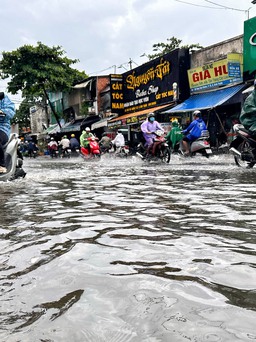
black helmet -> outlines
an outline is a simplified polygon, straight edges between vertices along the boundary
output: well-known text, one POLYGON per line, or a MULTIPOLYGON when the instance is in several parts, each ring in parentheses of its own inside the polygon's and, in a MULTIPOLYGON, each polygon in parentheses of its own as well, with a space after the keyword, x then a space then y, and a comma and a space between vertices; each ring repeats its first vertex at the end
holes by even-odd
POLYGON ((148 119, 152 117, 155 117, 155 114, 152 112, 148 114, 148 119))

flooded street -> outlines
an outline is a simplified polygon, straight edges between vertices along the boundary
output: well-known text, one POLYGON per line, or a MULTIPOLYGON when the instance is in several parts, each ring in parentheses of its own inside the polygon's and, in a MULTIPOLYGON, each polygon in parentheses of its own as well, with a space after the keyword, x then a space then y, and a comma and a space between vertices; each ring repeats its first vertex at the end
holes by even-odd
POLYGON ((231 156, 223 155, 205 159, 201 157, 183 159, 173 156, 170 165, 147 164, 134 157, 130 159, 111 159, 104 157, 98 162, 86 162, 79 158, 51 160, 46 157, 24 160, 24 168, 27 173, 26 179, 1 184, 0 251, 0 279, 1 285, 0 342, 127 342, 160 342, 217 342, 256 341, 256 212, 255 208, 256 192, 256 169, 243 170, 237 167, 231 156))

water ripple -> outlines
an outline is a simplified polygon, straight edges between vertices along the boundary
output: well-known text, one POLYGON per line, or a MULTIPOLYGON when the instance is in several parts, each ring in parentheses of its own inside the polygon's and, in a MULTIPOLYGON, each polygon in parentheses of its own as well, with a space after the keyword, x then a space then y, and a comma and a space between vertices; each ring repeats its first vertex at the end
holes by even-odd
POLYGON ((3 184, 1 202, 3 209, 0 220, 0 281, 1 287, 0 336, 1 342, 34 341, 136 341, 250 341, 256 339, 254 327, 256 306, 256 277, 255 234, 256 218, 254 205, 256 196, 254 171, 237 169, 232 159, 217 156, 208 160, 202 159, 182 161, 174 158, 170 165, 145 164, 135 158, 124 160, 102 160, 97 163, 88 163, 72 159, 54 161, 46 159, 24 160, 29 171, 26 178, 16 183, 3 184))

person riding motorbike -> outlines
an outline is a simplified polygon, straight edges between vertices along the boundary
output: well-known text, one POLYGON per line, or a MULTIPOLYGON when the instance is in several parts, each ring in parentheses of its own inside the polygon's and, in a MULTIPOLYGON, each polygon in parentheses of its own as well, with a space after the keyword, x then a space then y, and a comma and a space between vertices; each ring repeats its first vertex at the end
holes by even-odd
POLYGON ((204 121, 203 122, 201 111, 197 110, 196 109, 193 113, 193 120, 186 129, 181 132, 186 135, 185 136, 182 141, 183 151, 184 149, 184 155, 189 155, 190 151, 190 144, 201 136, 203 130, 207 130, 207 127, 204 121))
POLYGON ((114 140, 111 141, 111 142, 113 145, 116 153, 119 153, 121 149, 125 144, 125 140, 123 135, 121 131, 119 130, 118 130, 116 135, 114 139, 114 140))
POLYGON ((56 154, 58 150, 58 144, 54 138, 52 136, 49 143, 48 142, 48 147, 49 153, 51 157, 56 156, 56 154))
POLYGON ((154 146, 154 139, 155 135, 154 132, 157 132, 155 131, 160 130, 164 132, 164 130, 157 120, 155 120, 155 115, 152 111, 152 113, 149 113, 147 118, 141 125, 141 127, 140 127, 143 134, 143 136, 145 140, 146 141, 145 146, 147 149, 147 154, 148 154, 152 146, 152 153, 153 157, 155 153, 154 146))
POLYGON ((80 137, 80 143, 81 147, 83 147, 87 149, 90 154, 90 143, 88 139, 88 138, 93 137, 94 137, 93 133, 91 133, 91 131, 89 127, 86 127, 83 131, 80 137))
POLYGON ((35 158, 38 152, 38 148, 36 144, 31 139, 28 144, 28 157, 32 158, 33 157, 35 158))
POLYGON ((169 146, 173 151, 177 152, 179 146, 178 142, 179 143, 183 137, 182 131, 179 125, 179 123, 177 119, 176 119, 172 121, 172 127, 168 134, 166 135, 166 139, 169 146))
POLYGON ((107 136, 107 134, 105 131, 102 135, 102 137, 100 141, 99 140, 100 147, 103 153, 104 152, 105 152, 112 148, 111 138, 107 136))
POLYGON ((75 138, 75 134, 71 134, 70 143, 71 152, 75 152, 77 151, 75 150, 80 148, 80 145, 76 137, 75 138))
POLYGON ((10 120, 14 117, 15 113, 15 106, 13 102, 8 98, 9 97, 2 92, 0 94, 0 173, 5 173, 7 172, 5 160, 4 150, 4 146, 8 141, 10 136, 11 128, 10 120))
POLYGON ((256 78, 254 81, 254 88, 252 92, 246 99, 242 107, 241 113, 239 118, 241 123, 253 138, 256 139, 256 78))
POLYGON ((70 142, 66 135, 64 135, 59 143, 59 145, 61 149, 61 157, 65 157, 64 156, 69 154, 68 150, 70 146, 70 142))

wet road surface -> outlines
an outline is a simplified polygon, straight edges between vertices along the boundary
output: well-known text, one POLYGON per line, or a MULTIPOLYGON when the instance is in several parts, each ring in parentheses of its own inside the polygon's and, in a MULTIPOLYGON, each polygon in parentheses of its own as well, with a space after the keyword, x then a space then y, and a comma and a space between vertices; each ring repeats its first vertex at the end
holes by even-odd
POLYGON ((256 190, 256 169, 244 170, 236 167, 231 156, 223 155, 205 159, 200 157, 183 159, 173 156, 170 165, 147 164, 134 157, 127 160, 104 158, 96 162, 84 162, 80 158, 51 160, 46 157, 24 160, 27 175, 25 179, 1 184, 0 251, 0 282, 1 286, 0 342, 30 342, 97 341, 118 342, 195 341, 215 342, 256 341, 256 263, 255 248, 256 212, 255 208, 256 190))

